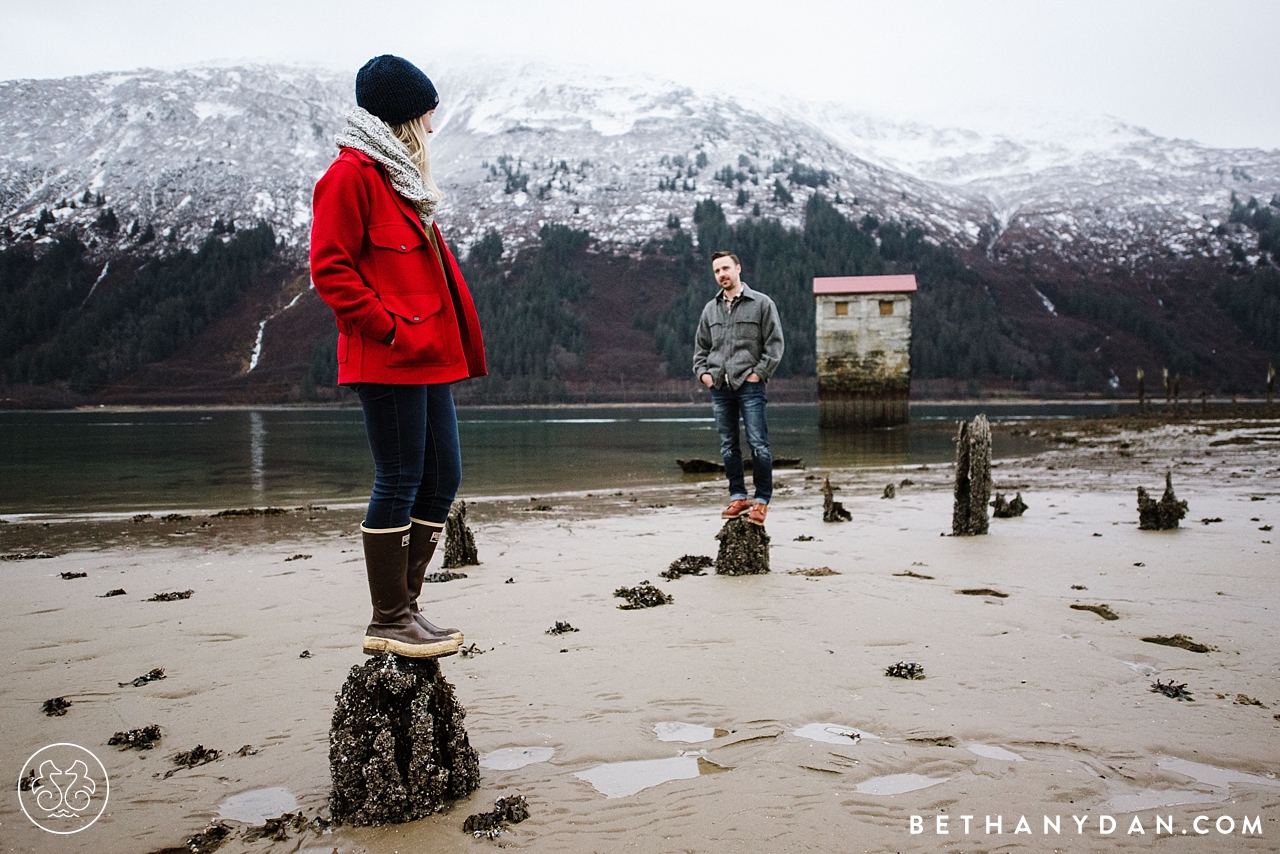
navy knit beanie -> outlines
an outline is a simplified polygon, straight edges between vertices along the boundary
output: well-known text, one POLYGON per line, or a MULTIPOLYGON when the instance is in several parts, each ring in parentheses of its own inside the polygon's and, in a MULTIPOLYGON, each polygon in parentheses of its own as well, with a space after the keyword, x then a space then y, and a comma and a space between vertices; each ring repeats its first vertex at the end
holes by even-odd
POLYGON ((373 58, 362 67, 356 77, 355 89, 357 105, 389 124, 399 124, 418 117, 437 107, 439 100, 435 87, 427 76, 413 64, 402 58, 388 54, 373 58))

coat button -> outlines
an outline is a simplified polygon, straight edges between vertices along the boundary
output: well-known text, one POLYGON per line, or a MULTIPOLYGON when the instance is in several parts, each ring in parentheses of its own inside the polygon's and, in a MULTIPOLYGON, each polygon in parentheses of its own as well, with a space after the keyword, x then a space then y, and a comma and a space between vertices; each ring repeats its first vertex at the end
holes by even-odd
POLYGON ((400 247, 401 250, 404 251, 406 250, 406 245, 402 244, 400 247))
POLYGON ((420 321, 420 317, 418 316, 414 316, 413 319, 416 322, 420 321))

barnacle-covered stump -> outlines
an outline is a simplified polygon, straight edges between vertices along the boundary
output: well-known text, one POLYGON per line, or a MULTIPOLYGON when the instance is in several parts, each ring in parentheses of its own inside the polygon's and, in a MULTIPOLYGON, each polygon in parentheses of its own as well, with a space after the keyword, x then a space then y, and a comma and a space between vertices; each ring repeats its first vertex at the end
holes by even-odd
POLYGON ((1171 472, 1167 472, 1165 490, 1159 502, 1153 500, 1143 487, 1138 487, 1139 530, 1169 530, 1178 528, 1180 520, 1186 516, 1188 505, 1185 500, 1178 500, 1171 485, 1171 472))
POLYGON ((465 713, 434 659, 416 660, 383 653, 353 667, 337 699, 330 732, 330 765, 333 788, 330 805, 334 821, 361 826, 408 822, 438 812, 446 801, 467 796, 479 786, 478 755, 469 742, 463 723, 465 713))
POLYGON ((770 539, 763 526, 753 524, 744 517, 737 517, 726 522, 716 537, 720 544, 715 566, 716 573, 722 575, 764 574, 769 572, 769 549, 770 539))
POLYGON ((992 518, 1013 518, 1022 516, 1027 507, 1019 491, 1012 501, 1008 501, 1002 493, 997 492, 994 500, 991 505, 993 509, 992 518))
POLYGON ((457 501, 448 515, 445 526, 445 546, 443 566, 446 570, 467 566, 479 565, 478 554, 474 537, 465 520, 466 512, 465 501, 457 501))
POLYGON ((834 490, 829 481, 829 477, 824 477, 822 488, 822 492, 824 500, 823 511, 823 522, 842 522, 851 521, 852 517, 850 512, 845 509, 842 503, 834 500, 834 490))
POLYGON ((955 536, 981 535, 988 533, 989 523, 987 508, 991 495, 991 432, 985 415, 979 414, 971 423, 960 422, 956 440, 957 450, 952 531, 955 536))

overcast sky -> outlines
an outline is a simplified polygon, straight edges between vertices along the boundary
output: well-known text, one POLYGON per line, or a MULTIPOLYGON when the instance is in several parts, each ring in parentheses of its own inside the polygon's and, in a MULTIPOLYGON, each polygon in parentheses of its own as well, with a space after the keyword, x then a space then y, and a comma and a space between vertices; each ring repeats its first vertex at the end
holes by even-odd
POLYGON ((816 100, 837 100, 875 112, 938 124, 1019 123, 1026 113, 1107 114, 1158 133, 1220 146, 1280 149, 1280 0, 832 0, 658 0, 622 2, 603 0, 452 0, 441 2, 366 0, 217 0, 0 0, 0 79, 67 76, 94 72, 242 62, 298 63, 354 70, 372 55, 389 52, 409 57, 430 74, 433 64, 505 59, 584 63, 602 71, 642 71, 697 86, 816 100))

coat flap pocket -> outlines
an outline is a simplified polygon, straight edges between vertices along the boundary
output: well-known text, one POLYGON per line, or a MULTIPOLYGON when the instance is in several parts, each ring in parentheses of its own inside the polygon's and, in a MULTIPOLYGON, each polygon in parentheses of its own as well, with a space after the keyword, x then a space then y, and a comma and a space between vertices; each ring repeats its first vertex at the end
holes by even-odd
POLYGON ((410 323, 419 323, 440 311, 443 306, 443 301, 437 293, 431 292, 407 293, 383 294, 381 298, 384 308, 389 312, 410 323))
POLYGON ((372 225, 368 228, 369 239, 371 243, 378 247, 399 252, 409 252, 423 245, 426 239, 422 232, 407 224, 397 223, 387 223, 389 224, 372 225))

